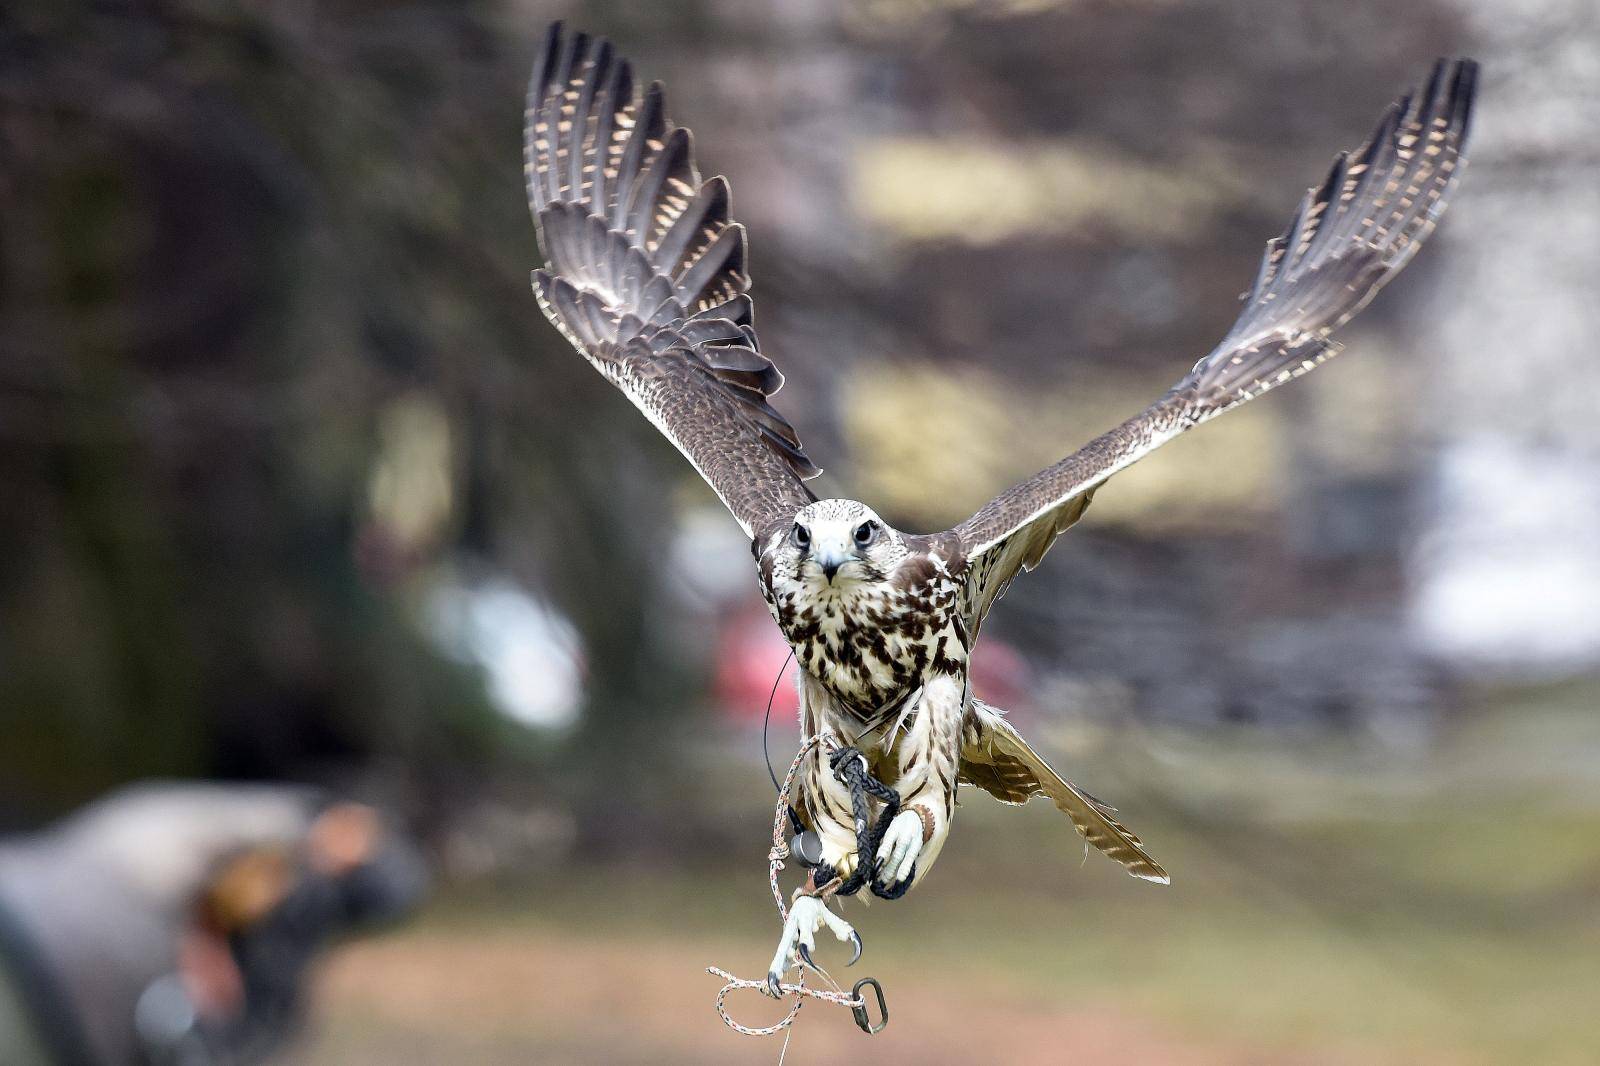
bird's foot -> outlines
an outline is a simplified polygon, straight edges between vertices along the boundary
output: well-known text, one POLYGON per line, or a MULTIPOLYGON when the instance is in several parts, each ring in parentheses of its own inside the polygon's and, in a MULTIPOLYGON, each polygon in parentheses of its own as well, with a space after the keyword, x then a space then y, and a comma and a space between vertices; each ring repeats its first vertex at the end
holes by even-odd
POLYGON ((885 886, 893 887, 911 876, 924 845, 924 822, 921 814, 915 809, 906 809, 897 814, 890 824, 878 846, 877 853, 878 859, 877 874, 885 886))
POLYGON ((816 970, 810 956, 815 947, 815 932, 825 925, 839 941, 852 943, 855 952, 848 965, 853 965, 861 956, 862 944, 860 937, 844 919, 830 911, 820 896, 802 895, 795 900, 788 914, 778 948, 770 967, 767 979, 767 991, 774 998, 781 998, 780 978, 791 966, 802 963, 816 970))

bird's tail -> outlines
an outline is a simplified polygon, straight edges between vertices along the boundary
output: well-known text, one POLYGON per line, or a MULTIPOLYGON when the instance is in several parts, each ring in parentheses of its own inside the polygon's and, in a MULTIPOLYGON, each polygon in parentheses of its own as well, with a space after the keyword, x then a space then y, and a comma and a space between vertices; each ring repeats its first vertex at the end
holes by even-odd
POLYGON ((1035 796, 1047 796, 1068 816, 1087 842, 1126 868, 1132 876, 1163 884, 1171 883, 1168 873, 1147 853, 1140 839, 1113 817, 1115 809, 1093 797, 1059 775, 1004 718, 1004 712, 974 699, 965 724, 959 780, 982 788, 1005 803, 1020 804, 1035 796))

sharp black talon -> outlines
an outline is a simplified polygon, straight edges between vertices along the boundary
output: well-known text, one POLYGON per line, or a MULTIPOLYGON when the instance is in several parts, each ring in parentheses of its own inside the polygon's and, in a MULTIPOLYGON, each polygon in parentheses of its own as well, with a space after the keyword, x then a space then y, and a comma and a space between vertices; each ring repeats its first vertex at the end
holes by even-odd
POLYGON ((778 973, 769 971, 766 984, 768 993, 775 999, 781 999, 783 994, 778 973))
POLYGON ((852 931, 850 940, 853 948, 853 955, 846 966, 852 966, 858 961, 862 954, 863 950, 863 944, 859 933, 852 931))
POLYGON ((800 944, 797 949, 797 954, 800 960, 809 968, 820 975, 822 972, 812 959, 808 947, 804 944, 800 944))

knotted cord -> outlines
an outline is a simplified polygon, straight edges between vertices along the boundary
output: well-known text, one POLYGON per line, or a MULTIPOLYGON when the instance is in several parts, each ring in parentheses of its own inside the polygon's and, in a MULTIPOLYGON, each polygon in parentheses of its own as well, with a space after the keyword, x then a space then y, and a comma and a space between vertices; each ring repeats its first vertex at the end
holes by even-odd
MULTIPOLYGON (((716 996, 716 1010, 725 1024, 736 1032, 751 1036, 770 1036, 786 1029, 792 1024, 808 997, 850 1008, 859 1026, 869 1033, 877 1032, 887 1020, 886 1010, 883 1021, 874 1029, 867 1015, 867 1000, 860 990, 868 986, 874 988, 879 1005, 883 1009, 882 989, 873 978, 864 978, 847 994, 836 983, 833 990, 806 987, 804 968, 795 983, 779 982, 781 992, 795 996, 794 1004, 783 1018, 771 1025, 763 1027, 746 1026, 733 1018, 728 1011, 725 1001, 730 992, 741 989, 755 989, 769 995, 767 981, 740 978, 719 967, 709 966, 707 972, 726 981, 716 996)), ((796 754, 780 787, 773 823, 771 848, 769 852, 769 887, 779 914, 780 926, 787 925, 788 908, 778 884, 778 875, 784 869, 790 850, 784 834, 790 808, 790 798, 799 769, 807 756, 820 745, 831 755, 843 749, 832 733, 825 731, 806 740, 796 754)))
MULTIPOLYGON (((881 898, 892 900, 902 897, 913 883, 914 874, 893 887, 886 885, 876 874, 878 849, 891 823, 900 810, 900 797, 897 791, 883 784, 871 774, 865 757, 857 747, 831 747, 829 754, 829 764, 834 775, 850 792, 858 858, 855 871, 834 890, 835 895, 852 896, 865 886, 881 898), (869 795, 883 805, 876 823, 870 818, 869 795)), ((815 866, 814 879, 817 883, 827 884, 840 877, 836 869, 824 861, 815 866)))

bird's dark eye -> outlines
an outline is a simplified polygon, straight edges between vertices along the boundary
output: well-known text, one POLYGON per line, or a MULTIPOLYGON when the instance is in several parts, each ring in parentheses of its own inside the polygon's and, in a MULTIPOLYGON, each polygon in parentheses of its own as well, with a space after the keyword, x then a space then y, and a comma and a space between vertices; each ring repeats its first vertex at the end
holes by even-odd
POLYGON ((811 540, 809 530, 803 525, 796 523, 791 532, 791 542, 797 549, 804 550, 808 548, 811 540))
POLYGON ((858 525, 855 529, 853 535, 856 546, 860 548, 864 548, 870 545, 876 537, 878 529, 877 523, 869 520, 858 525))

